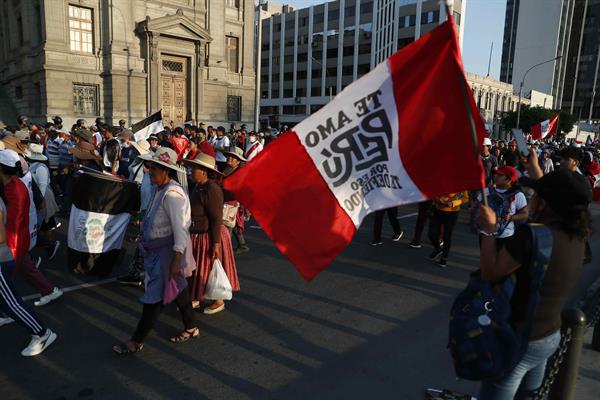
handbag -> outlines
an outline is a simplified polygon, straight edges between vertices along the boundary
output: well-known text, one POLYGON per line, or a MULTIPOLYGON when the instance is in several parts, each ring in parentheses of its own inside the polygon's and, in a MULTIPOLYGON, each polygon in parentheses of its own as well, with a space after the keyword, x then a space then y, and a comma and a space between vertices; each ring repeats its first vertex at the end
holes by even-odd
POLYGON ((232 288, 230 283, 221 263, 218 259, 215 259, 213 266, 209 275, 205 290, 204 298, 212 300, 232 300, 232 288))
POLYGON ((223 216, 222 220, 224 225, 229 228, 234 228, 236 224, 236 218, 238 213, 239 207, 239 202, 234 205, 225 203, 223 207, 223 216))

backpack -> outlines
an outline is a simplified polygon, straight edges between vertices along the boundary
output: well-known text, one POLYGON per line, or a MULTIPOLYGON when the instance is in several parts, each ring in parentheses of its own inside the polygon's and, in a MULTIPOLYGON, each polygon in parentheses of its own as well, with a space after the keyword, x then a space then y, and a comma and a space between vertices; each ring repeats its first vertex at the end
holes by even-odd
POLYGON ((482 280, 479 271, 472 273, 468 285, 456 298, 451 309, 449 328, 449 349, 454 362, 455 371, 458 378, 476 380, 498 379, 513 369, 525 354, 531 333, 534 315, 540 296, 539 292, 551 254, 553 239, 550 229, 545 226, 537 224, 527 224, 532 234, 532 258, 530 264, 530 276, 529 299, 525 326, 521 332, 516 331, 510 323, 511 309, 511 301, 516 285, 515 275, 508 276, 501 282, 496 284, 482 280))
POLYGON ((515 200, 516 195, 519 191, 513 188, 512 188, 503 193, 498 192, 494 187, 489 187, 488 200, 489 207, 493 209, 498 217, 497 230, 496 235, 501 235, 511 222, 501 220, 501 217, 509 213, 511 205, 515 200))

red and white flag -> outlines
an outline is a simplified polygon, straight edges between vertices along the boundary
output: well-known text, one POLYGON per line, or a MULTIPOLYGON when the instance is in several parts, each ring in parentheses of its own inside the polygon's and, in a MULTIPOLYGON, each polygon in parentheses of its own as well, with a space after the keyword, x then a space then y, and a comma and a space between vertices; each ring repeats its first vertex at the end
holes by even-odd
POLYGON ((549 135, 551 136, 556 135, 558 126, 558 120, 559 114, 557 114, 550 119, 543 121, 531 127, 531 134, 533 140, 541 140, 545 138, 545 137, 549 135))
POLYGON ((350 242, 361 223, 368 214, 378 210, 439 197, 443 195, 483 186, 484 174, 469 126, 473 121, 477 134, 477 149, 481 145, 486 132, 476 106, 465 80, 454 23, 452 18, 414 43, 404 48, 347 88, 319 111, 295 126, 294 130, 275 140, 251 162, 224 181, 224 187, 250 210, 264 231, 307 280, 311 279, 331 263, 350 242))

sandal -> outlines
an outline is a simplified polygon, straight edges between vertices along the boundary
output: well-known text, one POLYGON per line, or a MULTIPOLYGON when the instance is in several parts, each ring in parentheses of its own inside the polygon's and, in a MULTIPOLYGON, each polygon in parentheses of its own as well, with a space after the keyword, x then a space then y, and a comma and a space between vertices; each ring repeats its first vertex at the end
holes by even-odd
POLYGON ((124 343, 117 345, 112 346, 112 350, 116 353, 120 355, 126 355, 136 353, 142 350, 144 346, 142 343, 128 342, 128 343, 124 343), (134 343, 133 344, 133 347, 129 347, 129 343, 134 343))
POLYGON ((200 334, 199 328, 197 327, 190 329, 186 329, 179 334, 179 336, 172 337, 169 339, 171 343, 182 343, 187 341, 193 338, 198 338, 200 334))

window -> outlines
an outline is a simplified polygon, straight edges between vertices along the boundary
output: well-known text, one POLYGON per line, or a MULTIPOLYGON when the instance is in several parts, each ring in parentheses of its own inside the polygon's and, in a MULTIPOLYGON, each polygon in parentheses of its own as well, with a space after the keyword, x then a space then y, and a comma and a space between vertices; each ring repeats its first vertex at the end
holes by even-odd
POLYGON ((292 81, 293 79, 293 72, 287 72, 285 73, 284 74, 284 80, 288 81, 292 81))
POLYGON ((338 19, 339 14, 339 10, 329 10, 328 13, 328 21, 330 22, 338 19))
POLYGON ((319 14, 315 14, 313 18, 315 24, 322 23, 324 22, 324 14, 322 13, 317 13, 319 14))
POLYGON ((299 53, 297 56, 297 62, 306 62, 307 60, 307 53, 299 53))
POLYGON ((288 55, 284 56, 284 64, 293 64, 294 62, 294 55, 292 54, 293 55, 288 55))
POLYGON ((240 7, 240 1, 238 0, 226 0, 225 3, 227 7, 238 8, 240 7))
POLYGON ((17 42, 18 46, 22 46, 23 42, 23 27, 22 18, 23 17, 19 16, 17 18, 17 42))
POLYGON ((241 116, 242 98, 241 96, 237 96, 227 95, 227 113, 229 121, 241 121, 241 116))
POLYGON ((293 97, 293 89, 284 89, 283 93, 283 97, 285 98, 289 98, 293 97))
POLYGON ((283 114, 289 115, 293 115, 294 113, 294 106, 283 106, 283 114))
POLYGON ((324 105, 320 104, 314 104, 310 106, 310 110, 311 114, 316 112, 321 109, 324 105))
POLYGON ((404 15, 403 26, 404 28, 405 26, 405 28, 410 26, 410 17, 411 16, 407 15, 405 17, 404 15))
POLYGON ((327 58, 337 58, 338 54, 338 49, 336 48, 330 48, 332 49, 327 49, 327 58))
POLYGON ((373 9, 373 2, 368 2, 370 3, 361 4, 360 6, 360 10, 361 14, 367 14, 372 13, 373 9))
POLYGON ((75 114, 79 116, 94 116, 98 115, 98 87, 95 85, 73 84, 73 109, 75 114))
POLYGON ((434 22, 434 13, 433 11, 429 11, 425 13, 422 13, 421 22, 421 24, 429 24, 434 22))
POLYGON ((461 24, 461 14, 455 11, 454 13, 453 11, 453 14, 455 21, 456 24, 459 25, 461 24))
POLYGON ((316 86, 311 88, 311 96, 321 96, 321 87, 316 86))
POLYGON ((296 97, 305 97, 306 95, 306 89, 304 88, 297 88, 296 91, 296 97))
POLYGON ((85 53, 93 53, 93 29, 92 10, 87 8, 80 7, 69 5, 69 21, 70 43, 70 47, 71 51, 85 53))
POLYGON ((33 18, 34 18, 33 25, 33 32, 31 41, 33 45, 37 45, 40 44, 42 39, 41 34, 41 20, 40 7, 41 6, 37 5, 34 7, 34 11, 33 18))
POLYGON ((238 37, 226 36, 226 52, 228 67, 230 72, 239 73, 238 45, 238 37))
POLYGON ((345 7, 345 18, 350 17, 354 17, 355 15, 355 6, 345 7))
POLYGON ((297 78, 298 80, 302 80, 306 79, 307 75, 307 71, 303 70, 301 71, 297 71, 297 78))

